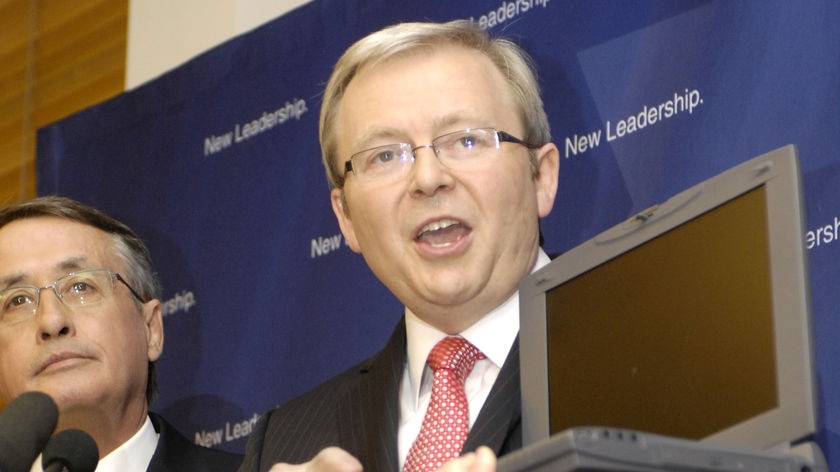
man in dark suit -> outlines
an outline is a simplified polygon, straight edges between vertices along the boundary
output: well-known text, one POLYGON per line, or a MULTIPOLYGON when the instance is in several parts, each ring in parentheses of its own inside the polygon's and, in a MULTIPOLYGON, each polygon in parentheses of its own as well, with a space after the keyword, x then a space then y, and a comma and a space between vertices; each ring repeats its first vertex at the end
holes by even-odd
POLYGON ((371 269, 405 306, 405 313, 384 349, 376 355, 300 397, 265 414, 252 433, 241 471, 267 471, 274 463, 304 463, 328 446, 337 446, 356 458, 366 471, 432 470, 448 459, 486 445, 498 456, 521 447, 518 347, 518 283, 550 260, 540 247, 539 218, 550 213, 557 188, 559 153, 551 138, 536 78, 526 54, 511 41, 493 39, 471 22, 398 24, 367 36, 350 47, 339 60, 326 87, 320 121, 322 156, 332 188, 331 203, 349 248, 362 254, 371 269), (416 468, 414 456, 424 454, 427 417, 437 384, 427 359, 442 339, 454 337, 477 361, 464 369, 463 394, 468 404, 466 440, 459 449, 441 454, 438 463, 416 468))
MULTIPOLYGON (((157 390, 154 364, 163 350, 163 325, 159 283, 146 246, 130 228, 92 208, 67 198, 42 197, 0 209, 0 397, 6 404, 27 391, 41 391, 53 397, 60 412, 55 432, 73 428, 85 431, 96 441, 100 455, 98 470, 141 471, 197 471, 220 472, 236 470, 242 456, 193 445, 163 419, 147 410, 157 390)), ((39 459, 32 470, 41 470, 39 459)))

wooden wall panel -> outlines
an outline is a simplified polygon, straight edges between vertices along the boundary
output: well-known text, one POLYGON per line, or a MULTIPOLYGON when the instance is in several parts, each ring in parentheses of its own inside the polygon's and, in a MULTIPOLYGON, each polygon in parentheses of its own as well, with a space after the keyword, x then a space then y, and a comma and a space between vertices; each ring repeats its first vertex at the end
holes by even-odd
POLYGON ((35 133, 38 128, 124 91, 128 10, 128 0, 0 0, 0 204, 24 200, 35 196, 35 133))

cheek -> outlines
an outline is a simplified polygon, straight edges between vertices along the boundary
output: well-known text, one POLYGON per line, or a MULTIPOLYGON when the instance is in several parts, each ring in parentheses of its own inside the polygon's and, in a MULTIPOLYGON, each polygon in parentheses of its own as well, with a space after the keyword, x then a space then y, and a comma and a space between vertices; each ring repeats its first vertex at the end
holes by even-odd
POLYGON ((17 346, 8 339, 0 339, 0 343, 3 347, 0 351, 0 397, 7 402, 11 399, 22 393, 25 389, 25 371, 31 363, 31 356, 28 350, 23 346, 17 346))
POLYGON ((105 356, 118 368, 124 366, 141 352, 146 356, 146 331, 139 314, 134 311, 125 311, 121 312, 119 317, 112 318, 110 322, 102 323, 100 318, 93 318, 84 326, 79 326, 79 335, 83 336, 98 346, 105 356))
POLYGON ((146 361, 148 344, 147 341, 147 332, 144 325, 137 323, 131 323, 123 326, 121 331, 113 333, 112 338, 108 340, 112 348, 116 348, 115 355, 119 356, 128 361, 138 357, 142 357, 144 362, 146 361))
POLYGON ((492 172, 481 182, 482 194, 479 198, 483 201, 491 202, 495 207, 502 210, 506 213, 525 216, 535 212, 536 199, 535 188, 535 183, 529 168, 523 171, 521 167, 507 169, 502 172, 492 172))
POLYGON ((347 203, 350 209, 349 218, 353 223, 353 227, 360 244, 364 245, 365 241, 380 241, 392 235, 400 219, 400 200, 393 192, 383 191, 378 194, 367 192, 363 195, 358 194, 352 196, 348 195, 347 203))
POLYGON ((493 180, 486 188, 481 201, 485 202, 484 213, 489 221, 495 221, 494 238, 500 241, 505 239, 506 235, 513 239, 529 238, 536 229, 538 218, 538 211, 534 183, 530 175, 513 178, 508 174, 509 178, 493 180))

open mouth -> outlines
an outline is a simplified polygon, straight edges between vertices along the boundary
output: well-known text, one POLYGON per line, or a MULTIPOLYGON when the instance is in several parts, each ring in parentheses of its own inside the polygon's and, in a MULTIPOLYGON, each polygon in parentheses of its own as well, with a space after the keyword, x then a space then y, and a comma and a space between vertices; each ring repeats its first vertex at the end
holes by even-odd
POLYGON ((458 241, 470 232, 470 228, 456 220, 448 219, 444 219, 428 223, 422 227, 416 236, 415 240, 429 245, 433 247, 444 247, 452 244, 458 241))

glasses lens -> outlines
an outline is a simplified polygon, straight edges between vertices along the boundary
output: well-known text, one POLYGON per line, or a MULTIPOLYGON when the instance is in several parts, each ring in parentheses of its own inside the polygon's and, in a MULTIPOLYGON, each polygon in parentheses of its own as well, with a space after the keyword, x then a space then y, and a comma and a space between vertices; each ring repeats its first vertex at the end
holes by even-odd
POLYGON ((411 146, 405 143, 397 143, 393 144, 375 147, 355 154, 351 157, 353 164, 353 170, 355 174, 365 180, 377 180, 398 175, 405 169, 412 159, 411 146))
POLYGON ((38 291, 33 287, 11 287, 0 292, 0 322, 7 324, 12 324, 23 320, 34 312, 37 303, 38 291))
POLYGON ((98 303, 109 296, 113 293, 113 278, 110 271, 98 269, 78 272, 66 275, 56 281, 55 288, 63 302, 70 306, 79 306, 90 305, 98 303))
POLYGON ((437 138, 435 144, 439 150, 439 158, 447 162, 462 162, 485 156, 487 151, 499 148, 499 143, 495 129, 485 128, 479 129, 469 129, 446 134, 437 138))

